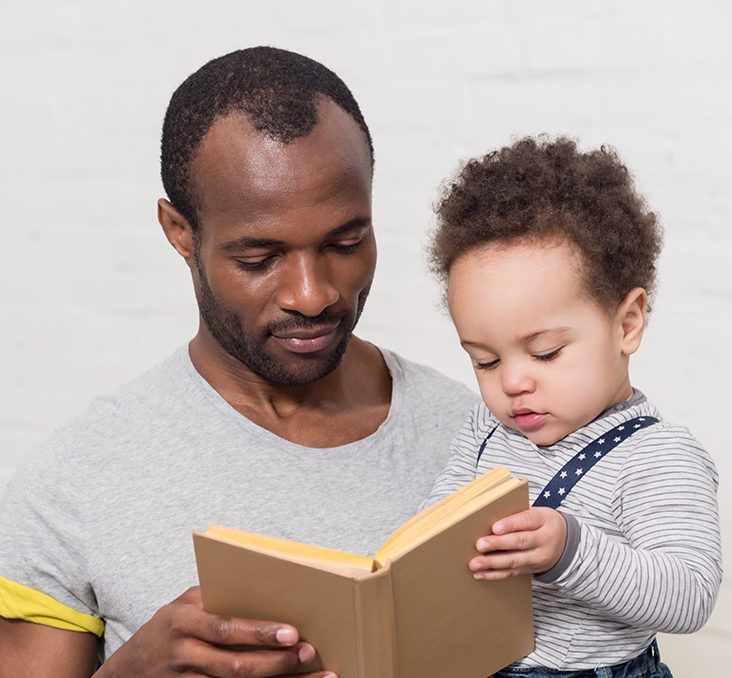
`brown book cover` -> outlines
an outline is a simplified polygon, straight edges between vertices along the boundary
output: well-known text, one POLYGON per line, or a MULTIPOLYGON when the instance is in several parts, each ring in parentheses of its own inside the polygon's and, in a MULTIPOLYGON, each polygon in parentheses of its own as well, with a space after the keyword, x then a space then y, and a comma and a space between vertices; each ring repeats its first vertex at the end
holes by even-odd
POLYGON ((213 613, 292 623, 317 650, 319 658, 305 670, 330 669, 343 678, 482 678, 533 651, 533 636, 530 577, 520 576, 498 581, 476 581, 466 565, 475 554, 474 543, 496 520, 528 508, 528 481, 514 478, 499 466, 409 520, 388 539, 373 559, 212 525, 206 533, 194 532, 194 544, 204 607, 213 613))

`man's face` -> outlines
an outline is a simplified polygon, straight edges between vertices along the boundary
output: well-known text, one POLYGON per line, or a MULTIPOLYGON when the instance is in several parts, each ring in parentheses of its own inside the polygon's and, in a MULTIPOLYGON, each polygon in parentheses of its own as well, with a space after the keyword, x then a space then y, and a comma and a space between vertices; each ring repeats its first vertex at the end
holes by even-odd
POLYGON ((201 320, 201 333, 208 333, 216 346, 265 382, 282 385, 306 384, 316 381, 337 367, 364 305, 372 281, 376 259, 376 247, 371 221, 371 161, 366 139, 354 120, 329 100, 319 106, 320 122, 309 135, 284 145, 253 130, 243 115, 236 113, 217 120, 205 138, 191 168, 199 206, 193 273, 201 320))

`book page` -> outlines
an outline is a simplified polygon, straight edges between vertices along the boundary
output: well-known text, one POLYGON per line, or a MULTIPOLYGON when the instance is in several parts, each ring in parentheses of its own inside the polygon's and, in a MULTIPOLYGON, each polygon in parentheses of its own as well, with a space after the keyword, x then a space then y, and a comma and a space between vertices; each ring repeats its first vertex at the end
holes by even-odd
POLYGON ((375 568, 373 559, 363 556, 288 540, 243 531, 227 527, 215 525, 210 525, 206 531, 206 536, 236 544, 261 553, 275 555, 281 558, 329 571, 356 576, 371 572, 375 568))
POLYGON ((458 521, 477 507, 486 503, 494 496, 500 496, 519 481, 511 476, 507 469, 497 466, 425 509, 398 528, 384 543, 374 558, 377 567, 383 567, 388 559, 393 559, 412 548, 443 528, 458 521))

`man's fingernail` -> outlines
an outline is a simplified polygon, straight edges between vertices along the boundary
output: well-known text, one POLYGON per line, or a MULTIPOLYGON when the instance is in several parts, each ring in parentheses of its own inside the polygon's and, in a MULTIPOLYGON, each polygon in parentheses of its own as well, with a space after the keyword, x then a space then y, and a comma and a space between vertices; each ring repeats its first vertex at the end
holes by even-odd
POLYGON ((310 644, 304 643, 300 648, 298 654, 299 661, 302 663, 307 663, 313 660, 316 654, 314 649, 310 644))
POLYGON ((292 644, 296 642, 298 637, 294 629, 290 628, 279 628, 276 633, 276 639, 279 643, 283 644, 288 645, 292 644))

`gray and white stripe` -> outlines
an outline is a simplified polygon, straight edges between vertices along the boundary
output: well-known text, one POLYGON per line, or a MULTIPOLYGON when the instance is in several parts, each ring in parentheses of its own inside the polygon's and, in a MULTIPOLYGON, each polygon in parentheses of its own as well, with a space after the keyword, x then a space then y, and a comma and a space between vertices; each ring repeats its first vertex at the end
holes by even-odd
POLYGON ((721 581, 721 544, 716 494, 719 479, 712 458, 686 428, 663 421, 655 407, 637 390, 634 398, 606 412, 591 423, 549 447, 537 447, 522 435, 499 425, 476 466, 477 450, 497 421, 482 404, 476 407, 454 440, 451 459, 434 486, 427 504, 436 501, 496 465, 506 466, 514 475, 529 479, 531 502, 560 468, 583 447, 608 430, 636 416, 653 416, 662 421, 633 435, 597 463, 573 489, 559 509, 577 519, 581 530, 576 551, 563 572, 551 571, 551 582, 533 577, 536 650, 519 663, 562 670, 591 668, 623 662, 639 654, 650 644, 656 632, 687 633, 700 629, 711 613, 721 581))

